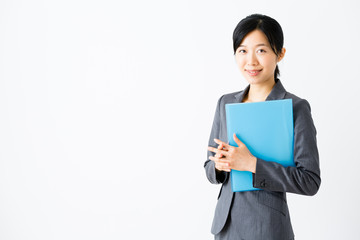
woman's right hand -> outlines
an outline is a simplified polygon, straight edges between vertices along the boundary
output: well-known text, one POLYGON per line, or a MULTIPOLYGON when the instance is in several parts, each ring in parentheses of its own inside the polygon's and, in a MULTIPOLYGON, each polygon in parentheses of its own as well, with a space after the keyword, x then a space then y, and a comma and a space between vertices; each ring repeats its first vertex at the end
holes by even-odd
MULTIPOLYGON (((230 169, 228 161, 224 159, 222 154, 220 153, 216 153, 211 159, 213 162, 214 160, 216 170, 221 171, 231 172, 229 171, 232 169, 230 169)), ((222 145, 224 144, 220 143, 217 148, 217 149, 222 150, 228 150, 222 145)))

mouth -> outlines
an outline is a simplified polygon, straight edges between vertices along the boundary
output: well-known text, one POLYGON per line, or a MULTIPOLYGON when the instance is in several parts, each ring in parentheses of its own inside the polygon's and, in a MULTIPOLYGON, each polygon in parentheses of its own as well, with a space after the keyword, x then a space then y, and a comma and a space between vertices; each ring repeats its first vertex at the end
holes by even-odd
POLYGON ((257 70, 253 70, 245 69, 246 73, 247 71, 249 75, 254 76, 258 75, 262 70, 263 69, 257 70))

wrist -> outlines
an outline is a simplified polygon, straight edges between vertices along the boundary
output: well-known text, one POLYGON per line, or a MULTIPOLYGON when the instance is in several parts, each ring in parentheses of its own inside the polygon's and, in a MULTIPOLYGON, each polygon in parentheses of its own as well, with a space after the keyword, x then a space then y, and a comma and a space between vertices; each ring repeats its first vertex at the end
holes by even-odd
POLYGON ((249 167, 249 171, 253 173, 256 173, 256 169, 257 159, 255 156, 252 156, 250 162, 249 167))

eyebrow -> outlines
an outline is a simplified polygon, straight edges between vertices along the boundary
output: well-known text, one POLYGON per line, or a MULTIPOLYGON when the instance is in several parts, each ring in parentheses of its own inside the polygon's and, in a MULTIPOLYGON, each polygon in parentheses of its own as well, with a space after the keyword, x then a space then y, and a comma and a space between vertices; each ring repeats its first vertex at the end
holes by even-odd
MULTIPOLYGON (((268 45, 263 43, 259 43, 261 44, 257 44, 256 47, 261 46, 267 46, 268 48, 268 45)), ((246 47, 246 45, 241 45, 238 47, 246 47)))

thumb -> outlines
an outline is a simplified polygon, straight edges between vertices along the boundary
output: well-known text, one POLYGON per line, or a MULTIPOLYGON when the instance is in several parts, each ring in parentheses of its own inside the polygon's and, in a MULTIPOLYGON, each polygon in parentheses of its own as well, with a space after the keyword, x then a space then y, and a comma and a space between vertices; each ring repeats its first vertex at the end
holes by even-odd
POLYGON ((233 137, 234 141, 236 142, 238 146, 242 145, 243 144, 242 141, 239 140, 235 133, 234 132, 233 137))

